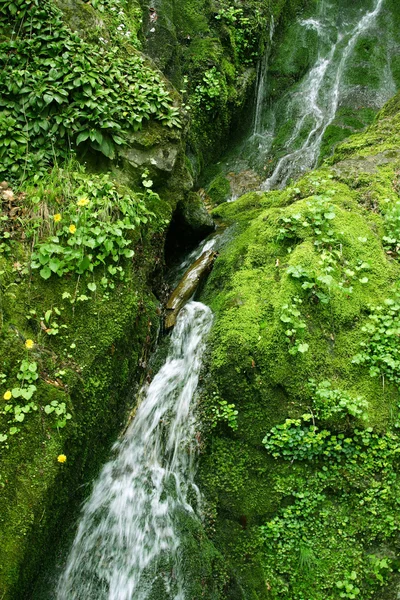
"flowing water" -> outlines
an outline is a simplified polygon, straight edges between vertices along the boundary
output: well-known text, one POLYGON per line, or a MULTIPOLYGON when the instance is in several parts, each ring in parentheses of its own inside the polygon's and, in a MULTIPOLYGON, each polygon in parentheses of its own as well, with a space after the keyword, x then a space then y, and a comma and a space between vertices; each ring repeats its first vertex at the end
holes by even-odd
POLYGON ((285 143, 286 153, 279 159, 271 176, 264 182, 262 189, 267 190, 279 187, 284 187, 290 178, 316 166, 319 157, 322 140, 327 128, 334 120, 338 107, 346 66, 358 40, 374 23, 382 8, 384 0, 375 0, 373 9, 366 12, 355 25, 343 24, 343 31, 333 30, 330 18, 329 2, 321 2, 319 14, 316 18, 307 19, 301 22, 302 27, 313 29, 318 37, 318 55, 315 63, 290 99, 286 108, 287 114, 296 116, 293 129, 285 143))
POLYGON ((159 599, 185 600, 185 578, 181 564, 180 542, 177 524, 182 513, 198 520, 199 491, 194 481, 196 449, 194 400, 206 337, 212 322, 212 312, 205 305, 192 301, 182 309, 171 337, 169 354, 165 363, 145 392, 134 419, 123 439, 114 445, 115 458, 105 465, 83 509, 77 534, 68 558, 66 567, 58 585, 56 600, 146 600, 151 596, 154 585, 162 589, 159 599))
POLYGON ((319 0, 311 11, 291 23, 282 34, 274 35, 273 21, 270 27, 270 37, 275 43, 269 44, 258 69, 254 107, 254 115, 250 134, 221 161, 221 171, 231 182, 231 202, 247 191, 258 189, 267 190, 283 188, 291 180, 316 167, 320 159, 331 152, 336 134, 339 140, 368 124, 376 113, 397 91, 399 80, 395 66, 400 50, 400 41, 390 9, 386 7, 386 0, 355 0, 350 4, 344 0, 319 0))

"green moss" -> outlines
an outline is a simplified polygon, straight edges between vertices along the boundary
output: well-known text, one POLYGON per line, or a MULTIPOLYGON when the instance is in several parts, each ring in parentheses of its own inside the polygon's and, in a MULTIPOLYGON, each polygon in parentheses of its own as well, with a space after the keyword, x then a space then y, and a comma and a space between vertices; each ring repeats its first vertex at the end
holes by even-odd
POLYGON ((145 49, 167 75, 177 89, 184 89, 184 100, 191 108, 191 124, 188 137, 190 157, 197 177, 205 165, 212 163, 228 146, 229 134, 233 125, 247 115, 249 98, 253 94, 257 63, 265 50, 272 13, 276 23, 294 18, 301 7, 307 4, 307 0, 280 0, 269 7, 261 0, 249 0, 245 5, 233 8, 238 12, 231 15, 232 6, 225 1, 215 5, 202 0, 168 0, 158 12, 158 20, 153 32, 149 33, 151 27, 147 17, 148 6, 143 5, 145 29, 147 33, 145 49), (199 88, 204 86, 204 75, 215 68, 221 88, 207 111, 206 106, 209 101, 207 94, 199 95, 199 88))
POLYGON ((229 199, 231 193, 229 181, 221 174, 214 178, 211 182, 207 189, 207 193, 212 200, 213 204, 218 205, 224 202, 229 199))
MULTIPOLYGON (((339 598, 336 584, 354 570, 364 598, 371 598, 379 586, 371 565, 371 546, 381 549, 372 551, 383 557, 393 557, 397 546, 388 528, 383 527, 380 513, 372 513, 363 505, 356 479, 365 480, 366 491, 378 475, 379 466, 364 465, 363 461, 351 466, 353 474, 347 484, 333 469, 328 491, 319 474, 330 468, 328 462, 315 463, 275 461, 262 447, 263 436, 275 425, 309 412, 312 401, 308 379, 331 380, 335 386, 366 399, 369 404, 367 425, 383 435, 392 430, 398 414, 399 393, 395 386, 370 377, 368 369, 351 362, 365 338, 370 305, 380 304, 391 295, 400 273, 400 266, 386 254, 382 244, 385 205, 397 200, 398 139, 399 96, 384 108, 376 122, 364 133, 355 135, 338 147, 329 167, 310 173, 284 191, 247 194, 236 202, 219 205, 213 212, 233 227, 233 236, 221 251, 202 297, 214 310, 216 317, 211 336, 210 356, 205 367, 208 374, 204 394, 211 388, 239 410, 237 431, 233 432, 220 425, 208 439, 208 448, 202 459, 200 477, 205 493, 217 514, 216 530, 211 537, 236 574, 236 583, 248 598, 283 598, 293 600, 339 598), (326 210, 335 214, 328 226, 332 228, 330 247, 338 249, 337 262, 332 273, 333 278, 350 277, 352 292, 333 285, 326 289, 329 298, 326 304, 314 299, 288 271, 288 267, 301 267, 316 276, 322 273, 321 251, 315 244, 314 229, 300 226, 293 237, 282 236, 282 224, 312 209, 319 196, 325 198, 326 210), (309 346, 308 352, 291 355, 288 351, 291 346, 285 331, 289 326, 281 321, 282 307, 296 296, 303 298, 300 310, 305 326, 304 340, 309 346), (269 537, 264 547, 259 540, 260 525, 277 522, 282 519, 283 527, 301 527, 276 537, 269 537), (299 568, 300 555, 309 560, 315 575, 311 581, 307 567, 299 568), (295 500, 293 496, 307 489, 309 501, 295 500), (243 549, 243 539, 254 541, 247 556, 243 549), (297 521, 290 521, 285 506, 299 516, 297 521), (364 265, 362 275, 344 275, 364 265)), ((389 497, 381 502, 385 519, 397 519, 394 504, 398 482, 392 459, 388 459, 389 497)), ((361 423, 345 424, 338 418, 331 423, 334 430, 350 432, 361 423)), ((389 589, 395 575, 383 567, 381 583, 389 589)))
MULTIPOLYGON (((19 426, 20 432, 1 443, 0 484, 0 590, 3 598, 25 598, 38 569, 54 553, 54 545, 64 523, 66 527, 87 490, 81 484, 90 479, 107 456, 111 441, 115 437, 131 408, 132 388, 143 378, 150 348, 158 332, 157 301, 152 292, 153 274, 162 266, 165 225, 171 218, 172 206, 160 199, 147 205, 156 214, 149 224, 133 232, 134 258, 124 261, 125 276, 122 281, 115 280, 106 291, 102 286, 103 269, 96 269, 91 277, 70 275, 59 278, 54 275, 46 281, 22 268, 29 260, 28 245, 21 241, 21 228, 13 233, 12 252, 8 260, 3 254, 0 261, 2 297, 1 312, 2 337, 0 347, 2 371, 6 376, 1 393, 13 388, 21 359, 26 358, 37 363, 39 375, 34 399, 40 410, 27 416, 19 426), (64 429, 56 429, 54 415, 47 415, 43 407, 55 400, 66 403, 72 418, 64 429), (60 327, 56 336, 46 334, 46 311, 57 309, 50 320, 56 319, 60 327), (23 343, 26 338, 34 340, 34 348, 27 352, 23 343), (64 465, 57 462, 58 454, 66 454, 67 461, 64 465), (84 295, 89 299, 71 304, 70 299, 84 295), (97 291, 89 292, 87 283, 96 283, 97 291)), ((8 417, 2 411, 0 415, 0 432, 9 431, 8 417)), ((39 202, 48 213, 52 200, 45 191, 39 202)), ((64 187, 53 181, 59 208, 62 195, 57 192, 64 187)), ((35 190, 28 190, 25 206, 27 211, 35 190)))

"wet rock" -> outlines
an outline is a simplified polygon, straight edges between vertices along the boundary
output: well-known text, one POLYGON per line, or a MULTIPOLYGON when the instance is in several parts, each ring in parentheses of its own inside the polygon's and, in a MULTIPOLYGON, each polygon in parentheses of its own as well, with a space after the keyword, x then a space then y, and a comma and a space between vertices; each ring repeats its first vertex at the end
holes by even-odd
POLYGON ((181 137, 180 133, 170 132, 160 125, 156 123, 151 123, 141 131, 135 132, 130 134, 127 147, 120 148, 119 155, 127 164, 127 168, 139 169, 142 171, 146 168, 163 173, 171 173, 176 165, 177 159, 181 149, 181 137))
POLYGON ((230 183, 232 199, 236 199, 248 192, 254 191, 259 189, 262 182, 262 178, 253 170, 250 169, 239 172, 240 173, 231 172, 227 174, 227 179, 230 183))
POLYGON ((400 159, 400 151, 394 150, 383 152, 375 155, 363 157, 360 156, 343 160, 336 163, 333 167, 333 169, 338 176, 350 176, 354 177, 364 173, 374 174, 378 172, 378 167, 390 163, 400 159))
POLYGON ((202 254, 198 260, 186 271, 181 281, 170 297, 166 306, 167 314, 165 320, 165 328, 169 329, 174 326, 178 315, 183 306, 187 303, 194 293, 202 280, 212 269, 217 253, 211 249, 202 254))
POLYGON ((90 41, 92 38, 96 40, 100 37, 108 41, 110 40, 110 35, 105 22, 100 18, 98 13, 89 2, 83 2, 75 0, 55 0, 55 4, 62 10, 67 25, 74 31, 78 32, 81 36, 90 41))
POLYGON ((191 234, 201 240, 215 229, 215 224, 212 218, 207 211, 203 198, 198 193, 190 192, 185 200, 181 202, 179 208, 186 225, 189 229, 191 234))
POLYGON ((223 174, 219 174, 212 180, 207 189, 207 194, 211 200, 212 204, 217 205, 221 204, 226 201, 231 197, 231 189, 230 182, 223 174))
POLYGON ((194 248, 203 239, 215 230, 215 224, 207 210, 204 198, 197 193, 189 192, 178 203, 169 228, 166 244, 166 255, 171 259, 176 258, 182 251, 186 251, 194 248))

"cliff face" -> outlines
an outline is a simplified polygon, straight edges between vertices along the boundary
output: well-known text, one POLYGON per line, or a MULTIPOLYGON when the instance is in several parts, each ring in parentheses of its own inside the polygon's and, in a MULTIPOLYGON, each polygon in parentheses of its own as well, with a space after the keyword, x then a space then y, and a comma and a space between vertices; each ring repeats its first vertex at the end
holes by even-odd
POLYGON ((183 202, 193 180, 185 167, 183 139, 186 125, 177 93, 149 59, 136 50, 141 10, 130 5, 116 14, 112 3, 67 2, 1 3, 1 11, 2 108, 0 114, 2 149, 2 177, 9 181, 1 188, 2 228, 0 237, 2 406, 0 412, 1 485, 0 510, 0 595, 4 598, 26 598, 43 559, 55 552, 50 546, 83 498, 83 484, 96 472, 131 407, 133 390, 145 376, 148 356, 158 332, 158 300, 152 291, 161 285, 165 235, 177 202, 183 202))
POLYGON ((281 0, 271 3, 258 0, 235 4, 226 1, 212 2, 201 0, 171 0, 156 6, 157 20, 144 7, 144 48, 177 89, 182 91, 184 101, 191 113, 191 125, 188 137, 187 152, 193 173, 198 176, 204 167, 220 157, 222 151, 229 149, 229 133, 233 130, 245 131, 251 120, 249 97, 253 95, 258 61, 267 48, 272 23, 289 23, 295 21, 302 7, 312 4, 306 0, 281 0))
POLYGON ((201 481, 209 502, 211 537, 232 568, 232 580, 226 598, 304 598, 315 600, 348 597, 396 599, 398 595, 398 492, 399 410, 397 342, 399 321, 397 229, 400 96, 396 96, 379 114, 372 127, 337 148, 329 163, 281 191, 249 193, 233 203, 222 205, 213 211, 233 228, 231 239, 221 251, 202 297, 216 315, 210 347, 203 404, 207 449, 202 458, 201 481))

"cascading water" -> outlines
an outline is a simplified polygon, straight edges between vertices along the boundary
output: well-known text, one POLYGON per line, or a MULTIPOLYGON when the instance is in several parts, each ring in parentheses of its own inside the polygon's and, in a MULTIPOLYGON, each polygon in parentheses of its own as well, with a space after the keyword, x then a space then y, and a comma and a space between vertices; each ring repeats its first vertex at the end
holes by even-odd
POLYGON ((105 465, 83 509, 78 531, 57 589, 56 600, 146 600, 151 596, 154 585, 162 586, 162 599, 185 600, 185 578, 181 564, 180 542, 177 524, 182 513, 195 519, 199 501, 199 491, 194 481, 196 446, 195 439, 194 396, 197 385, 206 336, 212 324, 212 312, 205 305, 192 301, 182 309, 171 337, 170 348, 167 360, 148 388, 132 423, 123 439, 114 445, 115 458, 105 465))
POLYGON ((355 26, 344 26, 344 32, 337 33, 326 18, 329 13, 327 2, 321 2, 319 17, 305 20, 300 23, 305 27, 313 29, 318 34, 318 56, 315 64, 301 83, 295 93, 291 95, 286 110, 287 117, 295 115, 295 125, 284 146, 286 152, 278 161, 272 174, 262 185, 263 191, 286 186, 289 179, 316 166, 319 156, 323 137, 329 125, 333 122, 338 108, 343 77, 348 60, 360 36, 370 28, 381 11, 384 0, 375 0, 373 9, 362 16, 355 26), (332 39, 332 34, 336 34, 336 40, 332 39))

